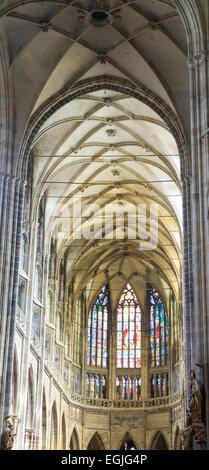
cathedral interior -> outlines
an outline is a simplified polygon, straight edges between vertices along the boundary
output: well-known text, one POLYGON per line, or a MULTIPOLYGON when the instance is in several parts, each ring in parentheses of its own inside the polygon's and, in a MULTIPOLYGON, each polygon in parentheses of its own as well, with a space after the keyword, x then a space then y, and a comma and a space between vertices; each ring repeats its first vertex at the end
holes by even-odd
POLYGON ((6 450, 118 450, 197 450, 208 449, 209 413, 209 227, 208 221, 209 155, 209 71, 208 67, 209 35, 209 1, 202 0, 1 0, 0 7, 0 264, 0 420, 1 448, 6 450), (157 235, 153 240, 154 222, 153 208, 157 208, 157 235))

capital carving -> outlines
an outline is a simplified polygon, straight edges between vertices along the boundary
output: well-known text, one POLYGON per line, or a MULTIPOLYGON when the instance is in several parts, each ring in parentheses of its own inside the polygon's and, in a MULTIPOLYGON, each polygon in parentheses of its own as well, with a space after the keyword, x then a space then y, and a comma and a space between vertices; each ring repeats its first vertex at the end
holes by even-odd
POLYGON ((189 174, 185 175, 183 177, 183 183, 187 185, 191 185, 192 181, 192 176, 189 174))
POLYGON ((208 59, 208 51, 204 50, 202 51, 200 51, 200 53, 196 55, 195 55, 188 59, 187 64, 188 69, 191 70, 196 68, 200 66, 205 63, 208 59))

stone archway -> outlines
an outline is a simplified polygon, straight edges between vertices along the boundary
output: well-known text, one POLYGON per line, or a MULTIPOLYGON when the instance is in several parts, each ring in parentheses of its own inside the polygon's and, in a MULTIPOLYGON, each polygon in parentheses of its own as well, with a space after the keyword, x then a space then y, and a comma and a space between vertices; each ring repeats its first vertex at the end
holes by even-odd
POLYGON ((74 429, 71 436, 69 448, 71 449, 69 450, 79 450, 79 441, 77 432, 75 428, 74 429))
MULTIPOLYGON (((194 12, 198 2, 194 0, 185 0, 185 2, 181 2, 181 0, 173 0, 173 4, 176 6, 179 6, 179 10, 183 11, 181 16, 186 16, 186 13, 188 9, 188 21, 187 21, 191 29, 192 29, 192 15, 191 11, 193 6, 193 8, 194 12), (186 5, 187 9, 182 6, 181 8, 181 3, 186 5)), ((3 412, 9 405, 9 400, 8 398, 7 403, 5 399, 6 404, 4 404, 4 396, 8 396, 9 398, 9 385, 11 381, 9 379, 9 373, 10 375, 9 367, 6 362, 5 370, 7 371, 7 384, 4 391, 4 387, 3 390, 2 394, 3 400, 2 398, 3 406, 3 412)), ((5 341, 10 341, 9 346, 10 344, 11 348, 12 351, 13 343, 13 319, 9 324, 9 313, 11 310, 10 306, 11 302, 9 301, 7 309, 8 309, 8 315, 4 317, 7 318, 8 324, 12 326, 10 328, 7 332, 8 340, 5 341)), ((14 281, 11 275, 11 280, 8 276, 9 281, 8 286, 8 292, 14 294, 17 276, 17 271, 15 268, 14 277, 14 281)), ((14 243, 18 237, 16 236, 19 234, 20 230, 18 228, 17 234, 14 228, 17 226, 17 221, 14 215, 13 231, 14 233, 13 238, 14 243)), ((22 181, 20 187, 20 193, 19 190, 19 185, 18 187, 19 182, 17 183, 17 187, 16 192, 18 197, 19 194, 20 202, 23 192, 21 189, 22 181)), ((198 34, 198 28, 194 26, 198 24, 193 21, 194 29, 194 34, 201 36, 202 31, 201 30, 198 34)), ((15 251, 14 255, 15 257, 15 261, 14 266, 18 265, 18 252, 16 253, 15 251)), ((13 254, 12 256, 8 256, 9 262, 7 263, 10 270, 11 272, 11 269, 9 265, 10 259, 10 257, 12 261, 11 264, 13 263, 13 254)), ((199 51, 202 44, 198 43, 196 46, 195 51, 199 51)), ((11 213, 9 208, 8 210, 6 205, 5 204, 6 209, 4 210, 7 216, 7 212, 11 214, 12 214, 12 210, 11 213)), ((21 220, 21 206, 20 204, 19 213, 19 220, 21 220)), ((14 299, 15 295, 11 295, 11 298, 14 299)), ((185 257, 185 259, 188 254, 186 250, 185 257)), ((197 269, 197 276, 199 272, 198 266, 197 269)), ((203 344, 206 344, 207 344, 205 339, 205 343, 203 340, 203 344)), ((187 317, 189 318, 189 312, 185 312, 188 313, 187 317)), ((6 303, 4 298, 4 303, 6 306, 6 303)), ((15 243, 10 245, 13 246, 15 245, 15 243)), ((202 256, 201 259, 204 259, 204 256, 202 256)), ((185 239, 187 238, 185 232, 185 239)), ((198 223, 197 225, 196 223, 197 227, 199 227, 198 223)), ((207 305, 207 302, 205 302, 205 305, 207 305)), ((7 188, 6 184, 8 183, 4 183, 7 188)), ((8 217, 5 217, 5 221, 6 219, 8 217)), ((205 316, 206 318, 206 312, 205 314, 204 318, 205 316)), ((188 351, 188 357, 189 355, 190 351, 189 353, 188 351)), ((8 204, 8 208, 10 207, 8 204)), ((10 240, 9 238, 8 236, 8 240, 10 240)), ((6 242, 5 245, 7 247, 6 242)), ((204 295, 204 291, 203 289, 203 293, 204 295)), ((7 279, 6 275, 5 278, 7 279)), ((202 49, 203 51, 203 46, 202 49)), ((198 214, 198 209, 197 212, 198 214)), ((189 327, 188 330, 189 332, 189 327)), ((194 342, 196 345, 195 341, 194 342)), ((4 337, 3 340, 4 341, 4 337)))
POLYGON ((62 419, 62 449, 65 450, 66 448, 66 424, 65 415, 63 412, 62 419))
POLYGON ((175 434, 174 446, 174 450, 181 450, 181 439, 179 427, 177 425, 177 428, 175 434))
POLYGON ((151 450, 169 450, 164 436, 162 432, 160 431, 158 431, 155 435, 152 441, 152 443, 150 449, 151 450))
POLYGON ((136 445, 131 436, 129 433, 126 433, 126 434, 121 445, 120 450, 137 450, 137 449, 136 445))
POLYGON ((42 405, 42 450, 45 450, 46 448, 47 428, 47 412, 46 401, 46 397, 45 390, 43 390, 42 405))
POLYGON ((52 408, 51 421, 50 440, 50 449, 56 450, 57 449, 58 439, 58 424, 57 409, 56 402, 54 402, 52 408))
POLYGON ((105 450, 105 447, 102 439, 98 432, 95 432, 95 433, 92 437, 88 445, 87 450, 105 450))

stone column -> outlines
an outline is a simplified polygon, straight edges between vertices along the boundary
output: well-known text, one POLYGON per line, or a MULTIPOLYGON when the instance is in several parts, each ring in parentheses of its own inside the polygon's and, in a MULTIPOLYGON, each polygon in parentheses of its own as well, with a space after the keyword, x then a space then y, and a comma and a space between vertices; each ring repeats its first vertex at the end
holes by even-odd
POLYGON ((141 321, 141 348, 142 352, 141 367, 141 391, 142 399, 146 399, 151 396, 150 395, 150 386, 149 373, 150 351, 150 323, 149 312, 148 297, 146 292, 146 299, 144 311, 143 310, 141 321))
POLYGON ((186 372, 187 378, 189 375, 189 373, 192 367, 192 357, 194 357, 194 329, 193 306, 193 284, 192 261, 192 236, 191 232, 192 228, 191 211, 191 175, 183 176, 182 188, 183 206, 183 264, 184 268, 183 289, 184 296, 182 300, 183 300, 183 334, 184 332, 183 342, 184 356, 186 372))
POLYGON ((116 397, 116 348, 116 331, 117 327, 116 322, 117 322, 116 317, 113 312, 111 307, 111 311, 109 315, 108 322, 108 342, 109 346, 108 351, 108 374, 107 391, 106 398, 109 399, 115 399, 116 397))
POLYGON ((32 429, 25 429, 25 435, 24 446, 25 450, 31 450, 33 449, 34 439, 34 430, 32 429))
POLYGON ((86 396, 86 387, 87 379, 86 381, 87 373, 86 367, 87 363, 87 352, 88 332, 88 314, 86 304, 86 291, 82 299, 82 316, 81 320, 82 334, 82 339, 81 360, 81 393, 86 396))
MULTIPOLYGON (((191 193, 192 193, 191 203, 192 223, 192 247, 193 269, 193 287, 192 291, 194 300, 193 307, 190 316, 190 332, 192 333, 186 344, 187 352, 186 356, 191 358, 191 364, 200 382, 204 385, 206 397, 206 402, 205 419, 207 424, 209 437, 209 344, 208 340, 209 328, 208 322, 209 314, 209 290, 207 285, 209 278, 209 248, 208 250, 209 238, 208 213, 209 163, 209 133, 208 128, 209 90, 208 51, 204 50, 200 50, 191 57, 189 62, 190 88, 191 132, 192 181, 191 193)), ((205 448, 204 444, 198 445, 195 441, 193 445, 195 449, 205 448)), ((188 367, 187 370, 187 382, 188 380, 188 367)))
POLYGON ((168 340, 169 347, 168 350, 168 360, 169 380, 169 385, 170 393, 172 393, 173 389, 173 377, 174 365, 175 361, 173 355, 173 349, 175 346, 175 329, 174 308, 174 300, 171 292, 170 291, 169 299, 169 303, 168 308, 169 312, 167 312, 168 322, 168 335, 169 333, 168 340))
POLYGON ((10 416, 11 400, 12 374, 13 370, 14 340, 16 320, 16 313, 18 289, 18 275, 23 214, 25 186, 25 181, 7 174, 0 173, 0 267, 1 296, 0 305, 0 335, 1 339, 0 348, 0 431, 2 435, 4 424, 4 416, 10 416))
POLYGON ((45 348, 46 326, 46 319, 47 303, 48 281, 48 275, 49 257, 45 256, 44 260, 43 279, 43 302, 44 308, 42 312, 41 318, 40 333, 41 355, 39 360, 39 364, 37 382, 37 388, 35 408, 34 431, 35 429, 34 449, 42 449, 42 443, 40 440, 40 436, 42 436, 42 413, 43 391, 43 380, 45 357, 45 348))
MULTIPOLYGON (((21 380, 20 385, 21 405, 20 412, 21 420, 19 433, 18 440, 18 446, 20 449, 24 449, 25 431, 25 424, 27 404, 28 382, 29 358, 30 353, 31 335, 31 329, 33 306, 33 302, 34 286, 33 277, 35 273, 36 240, 38 238, 36 237, 38 224, 34 221, 32 221, 30 229, 30 237, 29 260, 29 264, 28 268, 29 276, 32 282, 29 282, 27 287, 26 302, 25 310, 27 313, 27 320, 26 333, 23 345, 22 356, 23 366, 21 380)), ((34 416, 35 414, 35 408, 34 410, 34 416)))

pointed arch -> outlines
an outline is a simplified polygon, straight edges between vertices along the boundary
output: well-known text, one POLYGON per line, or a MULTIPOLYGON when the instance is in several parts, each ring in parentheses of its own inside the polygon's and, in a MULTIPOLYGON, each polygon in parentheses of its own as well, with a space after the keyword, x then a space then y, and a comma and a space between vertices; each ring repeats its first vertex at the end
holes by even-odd
POLYGON ((47 413, 46 398, 45 389, 43 389, 42 406, 42 450, 44 450, 46 449, 46 445, 47 427, 47 413))
POLYGON ((101 367, 107 367, 107 363, 108 359, 107 354, 107 346, 108 324, 108 320, 110 309, 110 293, 109 284, 105 284, 95 299, 91 308, 89 312, 88 319, 88 338, 87 361, 87 365, 101 367))
POLYGON ((179 427, 177 426, 175 433, 174 446, 174 450, 181 450, 181 439, 179 427))
POLYGON ((127 283, 121 295, 120 299, 118 303, 117 311, 117 368, 141 368, 141 310, 135 293, 133 289, 129 283, 127 283))
POLYGON ((137 450, 137 446, 135 441, 131 434, 127 431, 123 437, 120 442, 119 449, 120 450, 137 450))
POLYGON ((97 432, 95 432, 88 444, 87 450, 105 450, 104 442, 103 441, 99 433, 97 432))
POLYGON ((26 417, 25 424, 25 428, 28 429, 32 430, 33 429, 34 419, 34 384, 33 371, 32 366, 29 367, 28 376, 28 385, 27 398, 26 417))
POLYGON ((70 445, 69 446, 70 450, 78 450, 80 449, 79 445, 79 441, 77 431, 75 427, 74 427, 71 437, 70 441, 70 445))
POLYGON ((184 2, 181 0, 172 0, 173 5, 176 9, 180 16, 186 32, 188 45, 188 55, 197 54, 200 50, 204 50, 205 45, 204 36, 204 27, 202 15, 200 6, 196 0, 184 0, 184 2))
MULTIPOLYGON (((167 313, 164 302, 162 301, 161 296, 158 291, 153 288, 151 284, 147 283, 147 305, 149 310, 150 320, 150 367, 155 367, 166 366, 168 362, 168 320, 167 313)), ((164 389, 165 395, 167 395, 166 391, 167 385, 167 380, 165 377, 164 389)))
POLYGON ((58 440, 58 423, 57 408, 55 400, 52 407, 51 417, 51 421, 50 438, 50 449, 53 450, 57 450, 58 440))
POLYGON ((116 303, 117 307, 119 303, 123 294, 127 287, 127 285, 130 285, 131 289, 132 289, 137 301, 140 306, 141 310, 142 308, 142 306, 140 302, 139 301, 134 288, 131 282, 131 276, 130 279, 125 281, 122 285, 123 285, 122 289, 118 292, 120 292, 117 299, 116 303))
POLYGON ((65 450, 66 450, 66 424, 65 415, 63 412, 62 417, 62 449, 65 450))
POLYGON ((150 449, 151 450, 169 450, 166 440, 162 432, 158 430, 154 437, 151 444, 150 449))

